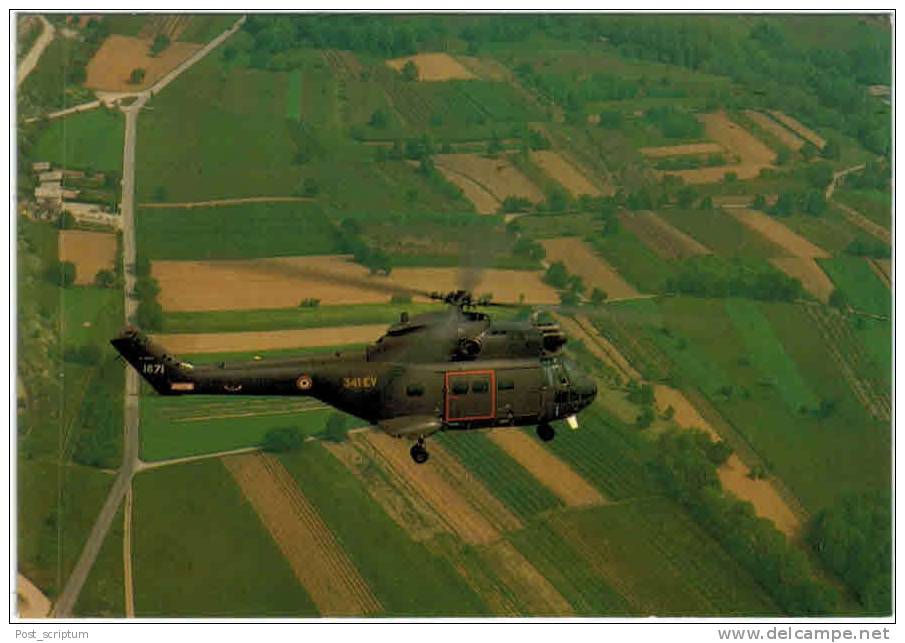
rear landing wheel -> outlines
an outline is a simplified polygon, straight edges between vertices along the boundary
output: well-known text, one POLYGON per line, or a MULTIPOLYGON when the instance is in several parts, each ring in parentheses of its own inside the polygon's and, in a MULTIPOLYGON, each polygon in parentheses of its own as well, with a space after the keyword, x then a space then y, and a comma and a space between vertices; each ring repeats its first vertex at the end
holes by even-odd
POLYGON ((550 424, 539 424, 536 429, 536 432, 540 440, 544 442, 549 442, 553 440, 555 436, 555 431, 550 424))
POLYGON ((410 454, 415 463, 422 464, 426 462, 429 458, 429 454, 424 446, 422 442, 419 442, 413 445, 410 450, 410 454))

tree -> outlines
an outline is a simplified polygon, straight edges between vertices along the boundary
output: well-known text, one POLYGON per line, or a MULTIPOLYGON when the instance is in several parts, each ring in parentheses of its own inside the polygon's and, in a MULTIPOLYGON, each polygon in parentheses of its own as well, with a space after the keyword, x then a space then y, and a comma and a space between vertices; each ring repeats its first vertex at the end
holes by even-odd
POLYGON ((377 108, 372 114, 368 123, 372 127, 379 129, 384 129, 387 127, 389 120, 386 113, 383 109, 377 108))
POLYGON ((841 156, 841 149, 837 139, 829 139, 826 143, 821 151, 821 157, 831 160, 839 160, 841 156))
POLYGON ((678 208, 686 209, 691 207, 695 199, 695 192, 693 188, 687 186, 680 189, 676 194, 676 204, 678 208))
POLYGON ((101 269, 96 273, 94 281, 95 285, 102 288, 113 288, 116 284, 117 279, 115 274, 112 270, 106 269, 101 269))
POLYGON ((848 307, 848 300, 844 293, 837 288, 834 288, 829 297, 828 301, 829 305, 837 309, 842 310, 848 307))
POLYGON ((72 229, 75 225, 76 221, 74 217, 71 212, 67 210, 63 210, 57 219, 56 224, 57 228, 63 230, 68 229, 72 229))
POLYGON ((595 287, 592 291, 590 299, 592 304, 599 305, 605 302, 608 297, 607 293, 599 288, 595 287))
POLYGON ((51 265, 47 273, 49 280, 56 285, 64 288, 68 288, 75 282, 76 274, 76 267, 72 262, 62 261, 51 265))
POLYGON ((154 39, 149 52, 152 57, 156 56, 164 50, 170 45, 170 39, 165 33, 158 33, 154 39))
POLYGON ((145 78, 146 73, 145 69, 141 68, 135 68, 130 72, 129 82, 130 84, 137 85, 143 83, 145 78))
POLYGON ((265 452, 276 453, 285 453, 299 450, 304 443, 304 439, 297 429, 289 427, 274 429, 265 434, 261 442, 261 447, 265 452))
POLYGON ((417 81, 419 78, 419 72, 418 68, 413 61, 409 60, 404 64, 402 68, 401 73, 403 80, 408 81, 417 81))
POLYGON ((763 211, 767 209, 767 204, 765 196, 761 194, 757 194, 753 202, 753 208, 757 210, 763 211))
POLYGON ((811 160, 817 156, 818 150, 816 146, 810 141, 806 141, 799 150, 802 156, 806 160, 811 160))
POLYGON ((327 419, 324 430, 322 433, 322 438, 330 442, 341 442, 345 440, 347 435, 347 417, 338 413, 332 413, 327 419))
POLYGON ((161 330, 163 327, 164 314, 161 305, 155 300, 144 300, 139 303, 136 312, 135 319, 138 326, 144 329, 152 331, 161 330))
POLYGON ((564 289, 568 286, 569 274, 562 261, 556 261, 549 266, 544 276, 544 281, 555 288, 560 289, 564 289))

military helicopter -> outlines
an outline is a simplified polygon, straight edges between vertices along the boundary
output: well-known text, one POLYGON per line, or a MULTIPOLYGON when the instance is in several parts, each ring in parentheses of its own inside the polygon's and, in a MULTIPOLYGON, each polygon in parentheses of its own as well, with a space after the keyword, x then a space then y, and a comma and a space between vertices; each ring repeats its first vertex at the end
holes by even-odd
POLYGON ((310 396, 374 425, 391 436, 413 440, 410 453, 415 463, 422 464, 429 458, 424 439, 437 432, 496 427, 536 426, 536 433, 543 442, 556 437, 551 422, 565 419, 571 428, 578 427, 577 414, 594 400, 597 390, 594 381, 561 352, 567 339, 557 324, 543 320, 536 311, 524 321, 494 321, 478 308, 512 305, 475 297, 464 288, 446 293, 405 290, 446 304, 446 310, 410 316, 405 312, 377 341, 362 350, 341 352, 310 358, 266 359, 195 366, 177 359, 133 327, 127 327, 110 343, 160 395, 297 396, 310 396))

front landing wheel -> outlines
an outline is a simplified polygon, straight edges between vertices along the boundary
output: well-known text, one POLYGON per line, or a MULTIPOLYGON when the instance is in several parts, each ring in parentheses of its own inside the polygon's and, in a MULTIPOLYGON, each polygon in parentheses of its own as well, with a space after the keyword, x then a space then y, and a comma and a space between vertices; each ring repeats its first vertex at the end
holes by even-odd
POLYGON ((536 429, 537 436, 544 442, 549 442, 553 440, 555 436, 555 431, 551 425, 546 423, 542 424, 539 424, 536 429))
POLYGON ((413 445, 410 450, 410 454, 415 463, 422 464, 426 462, 429 458, 429 454, 423 444, 419 442, 413 445))

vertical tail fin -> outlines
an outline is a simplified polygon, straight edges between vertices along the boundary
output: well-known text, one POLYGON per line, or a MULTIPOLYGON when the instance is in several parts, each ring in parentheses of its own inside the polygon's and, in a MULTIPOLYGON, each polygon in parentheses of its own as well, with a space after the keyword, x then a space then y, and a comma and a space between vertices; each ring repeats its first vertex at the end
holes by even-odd
POLYGON ((130 326, 125 328, 118 336, 111 340, 111 344, 142 377, 160 394, 167 395, 192 390, 191 376, 187 368, 172 356, 166 353, 164 348, 153 342, 138 330, 130 326))

